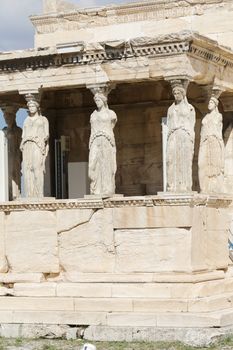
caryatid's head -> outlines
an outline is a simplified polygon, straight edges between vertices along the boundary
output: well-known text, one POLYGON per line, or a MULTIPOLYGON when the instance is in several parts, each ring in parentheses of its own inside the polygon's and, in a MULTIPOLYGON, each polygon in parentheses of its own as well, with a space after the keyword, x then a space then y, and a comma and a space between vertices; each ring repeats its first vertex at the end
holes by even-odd
POLYGON ((94 100, 98 109, 101 109, 102 107, 106 107, 108 106, 107 102, 107 98, 103 93, 99 92, 97 92, 94 97, 94 100))
POLYGON ((39 109, 39 103, 35 100, 29 100, 27 103, 28 111, 29 109, 29 114, 32 115, 36 114, 37 111, 38 113, 39 109))
POLYGON ((172 88, 172 92, 176 102, 180 102, 184 99, 186 95, 186 91, 185 91, 184 87, 177 85, 172 88))
POLYGON ((211 96, 211 97, 208 104, 208 110, 211 111, 212 111, 218 107, 219 101, 215 96, 211 96))

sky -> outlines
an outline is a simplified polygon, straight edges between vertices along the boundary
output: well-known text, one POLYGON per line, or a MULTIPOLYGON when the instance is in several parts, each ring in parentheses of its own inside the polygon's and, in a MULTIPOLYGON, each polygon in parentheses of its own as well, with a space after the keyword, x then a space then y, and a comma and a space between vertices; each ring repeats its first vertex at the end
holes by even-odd
MULTIPOLYGON (((14 50, 31 48, 33 47, 34 29, 29 19, 30 15, 42 14, 42 4, 43 0, 0 0, 0 51, 10 51, 14 50)), ((86 7, 99 6, 113 4, 118 4, 126 2, 132 2, 136 0, 70 0, 68 1, 82 7, 86 7)), ((26 115, 26 111, 20 110, 17 115, 17 122, 21 127, 26 115)), ((0 130, 5 126, 1 111, 0 114, 0 130)))

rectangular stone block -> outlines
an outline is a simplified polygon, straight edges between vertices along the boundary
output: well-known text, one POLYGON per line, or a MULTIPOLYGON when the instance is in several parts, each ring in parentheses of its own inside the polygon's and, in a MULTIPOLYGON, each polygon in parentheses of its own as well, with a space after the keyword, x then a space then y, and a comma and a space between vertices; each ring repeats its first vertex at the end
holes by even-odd
POLYGON ((94 214, 94 210, 92 209, 71 209, 67 210, 58 210, 56 211, 57 221, 57 232, 60 233, 64 232, 68 232, 74 229, 79 226, 84 224, 90 221, 93 214, 94 214))
POLYGON ((158 298, 160 299, 134 299, 133 302, 133 311, 136 313, 146 313, 171 312, 187 312, 188 310, 188 304, 187 300, 169 299, 164 299, 158 298))
POLYGON ((124 229, 159 228, 192 227, 192 211, 193 209, 187 206, 156 206, 154 207, 134 207, 114 208, 113 213, 113 221, 114 229, 124 229))
POLYGON ((86 283, 91 282, 95 282, 99 283, 104 282, 112 282, 116 283, 123 282, 135 282, 133 283, 142 282, 153 282, 153 278, 154 274, 152 273, 137 273, 133 274, 125 273, 84 273, 69 272, 65 273, 65 279, 69 282, 84 282, 86 283))
POLYGON ((0 314, 0 323, 13 323, 13 317, 14 311, 1 311, 0 314))
POLYGON ((225 285, 226 281, 224 280, 217 280, 215 281, 209 281, 198 283, 193 285, 193 297, 201 298, 221 294, 227 292, 227 290, 225 290, 225 285))
POLYGON ((107 325, 110 326, 145 326, 143 327, 150 326, 155 327, 157 324, 157 316, 153 314, 139 313, 130 313, 132 314, 126 313, 110 313, 112 314, 107 314, 107 325))
POLYGON ((229 221, 227 217, 227 215, 228 213, 226 208, 206 208, 206 214, 207 226, 207 230, 214 231, 214 230, 221 231, 227 230, 229 227, 229 221))
POLYGON ((120 283, 118 284, 113 284, 112 287, 112 297, 116 297, 137 298, 170 298, 171 296, 171 291, 172 285, 168 284, 155 284, 145 283, 147 284, 139 283, 134 283, 126 284, 120 283))
POLYGON ((44 282, 46 283, 15 283, 14 286, 13 292, 15 296, 37 296, 41 297, 46 296, 52 297, 50 296, 56 296, 56 290, 57 284, 55 283, 49 283, 44 282))
POLYGON ((191 248, 191 232, 189 229, 177 228, 159 228, 157 229, 139 229, 117 230, 115 232, 116 258, 116 272, 122 272, 126 273, 141 272, 172 271, 191 271, 191 258, 190 254, 191 248))
POLYGON ((0 212, 0 272, 3 273, 7 272, 9 267, 6 259, 6 255, 5 240, 5 214, 4 212, 0 212))
POLYGON ((223 327, 232 326, 233 322, 233 308, 232 308, 228 310, 223 310, 215 313, 217 314, 220 319, 220 326, 223 327))
POLYGON ((133 310, 133 304, 132 299, 120 298, 74 298, 74 302, 75 308, 78 312, 83 311, 97 311, 102 312, 100 311, 114 312, 112 311, 125 312, 125 311, 132 312, 133 310))
POLYGON ((111 284, 102 283, 97 283, 93 284, 89 283, 58 283, 57 286, 57 296, 59 297, 63 296, 68 297, 91 297, 96 298, 111 297, 111 284))
POLYGON ((228 236, 227 231, 223 229, 219 229, 219 224, 221 227, 221 221, 224 228, 226 223, 223 219, 221 209, 197 207, 193 209, 194 211, 194 220, 192 228, 192 271, 202 271, 204 270, 213 271, 217 269, 226 269, 228 265, 229 256, 228 251, 228 236), (219 221, 216 224, 216 229, 212 229, 213 226, 215 221, 219 221))
POLYGON ((70 312, 58 311, 14 311, 13 316, 13 323, 29 323, 52 324, 68 324, 81 325, 79 326, 86 325, 106 325, 106 313, 102 312, 86 312, 80 313, 76 311, 75 312, 71 311, 70 312))
POLYGON ((66 271, 75 271, 81 273, 105 273, 113 272, 115 260, 114 251, 112 213, 112 209, 97 210, 90 218, 88 222, 72 227, 67 231, 61 232, 58 239, 59 243, 59 255, 61 268, 66 271))
POLYGON ((213 271, 209 272, 191 273, 179 273, 175 272, 167 273, 154 273, 153 276, 153 282, 160 283, 190 283, 196 283, 222 279, 222 281, 225 277, 225 275, 224 271, 213 271))
POLYGON ((29 310, 42 311, 74 311, 74 300, 71 298, 53 298, 36 297, 38 298, 32 297, 0 297, 0 310, 14 310, 18 310, 25 311, 29 310))
POLYGON ((228 309, 232 307, 232 304, 233 292, 230 294, 222 294, 218 296, 203 298, 198 299, 194 300, 188 302, 188 311, 191 312, 206 312, 217 311, 225 309, 228 309))
POLYGON ((160 327, 185 328, 196 327, 219 327, 220 325, 220 317, 216 314, 211 313, 195 314, 190 313, 182 314, 175 314, 171 313, 167 314, 163 313, 165 314, 158 314, 157 317, 157 326, 160 327))
POLYGON ((229 259, 228 238, 229 233, 225 230, 210 230, 210 228, 207 232, 207 236, 208 242, 206 254, 206 262, 208 265, 209 269, 225 269, 228 267, 229 259))
POLYGON ((6 246, 6 251, 7 259, 11 267, 11 271, 14 273, 37 273, 41 272, 46 273, 55 273, 59 272, 59 264, 57 246, 57 239, 55 213, 47 211, 30 211, 24 210, 26 211, 15 212, 17 211, 12 212, 7 216, 6 223, 6 232, 5 236, 6 246))
POLYGON ((225 33, 229 32, 229 28, 231 27, 231 22, 232 18, 231 14, 229 17, 229 10, 228 12, 226 8, 222 7, 224 8, 218 8, 218 10, 213 11, 208 15, 209 11, 205 13, 201 16, 193 16, 191 20, 192 26, 193 27, 198 28, 198 32, 199 31, 204 35, 214 34, 221 33, 225 33), (217 22, 217 26, 216 28, 216 24, 217 22))
POLYGON ((8 284, 9 283, 39 283, 43 281, 44 277, 42 273, 0 273, 0 282, 8 284))

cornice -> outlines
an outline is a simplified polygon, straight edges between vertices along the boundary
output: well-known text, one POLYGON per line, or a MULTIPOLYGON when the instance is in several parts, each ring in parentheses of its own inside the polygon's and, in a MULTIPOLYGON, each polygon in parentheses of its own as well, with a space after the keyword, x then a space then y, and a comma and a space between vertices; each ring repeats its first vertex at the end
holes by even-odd
POLYGON ((71 43, 64 46, 59 46, 53 50, 30 51, 27 56, 27 50, 23 54, 16 52, 6 55, 0 55, 0 72, 5 74, 17 71, 37 70, 46 69, 53 67, 57 67, 77 65, 87 65, 100 64, 108 62, 117 61, 141 57, 153 58, 171 56, 184 54, 217 65, 233 68, 233 53, 230 49, 220 46, 214 41, 208 38, 202 36, 197 33, 189 31, 184 31, 177 33, 172 33, 168 35, 162 35, 155 37, 141 37, 125 41, 114 42, 102 42, 89 44, 81 43, 71 43), (65 51, 68 46, 69 48, 68 52, 65 51))
POLYGON ((143 207, 166 206, 204 206, 220 208, 221 207, 227 207, 231 205, 233 201, 233 196, 226 195, 222 194, 218 195, 186 194, 172 194, 166 193, 155 196, 125 197, 116 197, 105 199, 98 198, 94 199, 62 200, 55 200, 45 199, 30 201, 26 200, 0 203, 0 211, 4 212, 19 211, 23 211, 27 210, 32 211, 51 211, 75 209, 99 209, 110 208, 133 207, 143 207))

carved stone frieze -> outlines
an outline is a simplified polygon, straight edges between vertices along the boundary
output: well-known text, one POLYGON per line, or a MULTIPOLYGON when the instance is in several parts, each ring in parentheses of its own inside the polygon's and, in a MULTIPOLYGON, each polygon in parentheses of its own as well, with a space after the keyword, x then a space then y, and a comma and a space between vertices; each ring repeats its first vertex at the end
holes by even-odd
POLYGON ((151 0, 149 1, 141 1, 131 4, 114 5, 104 7, 85 9, 74 8, 67 12, 68 11, 63 12, 57 8, 57 13, 50 14, 46 13, 44 15, 36 16, 32 16, 31 20, 38 33, 50 33, 62 28, 64 30, 76 30, 82 28, 102 26, 113 24, 125 23, 152 20, 162 20, 168 18, 176 18, 197 15, 201 15, 214 5, 216 7, 221 6, 227 1, 217 0, 208 3, 201 1, 181 1, 167 0, 165 1, 151 0))
POLYGON ((222 56, 220 52, 218 52, 218 50, 213 51, 207 48, 203 47, 200 46, 193 43, 190 46, 189 50, 189 54, 193 56, 198 57, 206 61, 209 61, 218 65, 226 66, 227 65, 232 68, 233 66, 233 59, 226 56, 222 56))
POLYGON ((103 204, 102 200, 77 201, 65 201, 53 200, 55 201, 48 200, 44 200, 42 201, 34 201, 36 202, 31 201, 11 202, 1 203, 0 206, 0 211, 9 212, 9 211, 34 210, 50 210, 54 211, 60 209, 100 209, 104 207, 103 204))
POLYGON ((6 212, 27 210, 34 211, 54 211, 64 209, 97 209, 110 208, 133 207, 171 206, 197 206, 220 207, 227 207, 233 203, 233 196, 227 195, 218 195, 192 194, 170 194, 166 193, 153 196, 129 197, 114 197, 106 199, 89 199, 67 200, 54 200, 45 198, 39 201, 17 201, 0 203, 0 211, 6 212))

